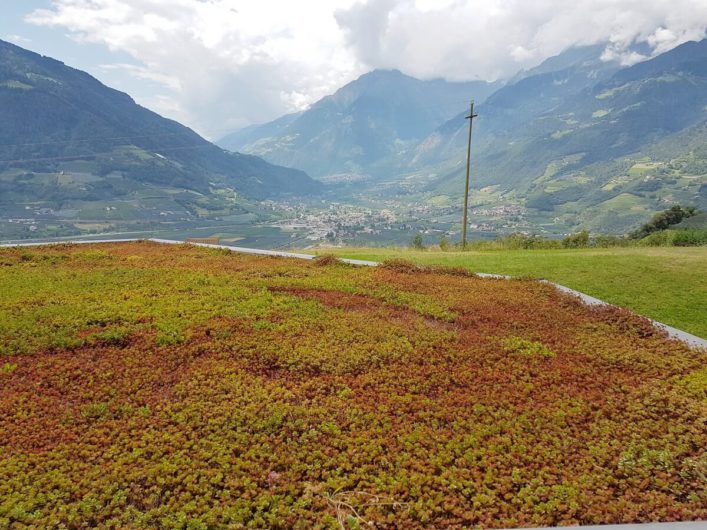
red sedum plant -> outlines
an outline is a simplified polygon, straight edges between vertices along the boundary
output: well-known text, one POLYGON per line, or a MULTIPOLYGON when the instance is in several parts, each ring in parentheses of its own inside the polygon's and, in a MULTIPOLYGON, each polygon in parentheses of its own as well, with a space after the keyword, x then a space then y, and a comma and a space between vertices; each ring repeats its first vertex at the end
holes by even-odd
POLYGON ((409 267, 354 268, 332 260, 322 263, 239 255, 192 247, 128 244, 0 250, 0 528, 406 528, 506 527, 707 519, 707 455, 705 354, 666 337, 644 320, 619 309, 588 307, 540 282, 483 279, 444 270, 409 267))

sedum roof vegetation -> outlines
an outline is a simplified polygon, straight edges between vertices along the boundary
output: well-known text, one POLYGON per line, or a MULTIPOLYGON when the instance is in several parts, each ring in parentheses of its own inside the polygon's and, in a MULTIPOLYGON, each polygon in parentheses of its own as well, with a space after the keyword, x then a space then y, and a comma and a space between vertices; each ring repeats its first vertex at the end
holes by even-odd
POLYGON ((0 249, 0 528, 464 528, 686 520, 706 518, 707 376, 704 353, 667 338, 643 319, 612 307, 591 308, 545 284, 526 280, 481 279, 459 271, 415 267, 399 261, 372 270, 335 263, 238 255, 218 250, 147 243, 0 249))

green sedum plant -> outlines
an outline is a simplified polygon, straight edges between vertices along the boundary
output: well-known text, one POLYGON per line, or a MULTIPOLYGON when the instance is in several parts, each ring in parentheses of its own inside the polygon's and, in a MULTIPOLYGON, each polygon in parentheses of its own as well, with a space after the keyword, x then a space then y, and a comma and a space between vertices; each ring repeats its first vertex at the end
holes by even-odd
POLYGON ((0 483, 0 528, 256 529, 501 527, 566 525, 701 519, 707 517, 704 478, 706 472, 704 354, 668 338, 648 322, 622 310, 588 308, 541 282, 483 279, 459 270, 416 266, 399 260, 375 269, 233 254, 201 248, 139 243, 33 249, 30 256, 18 249, 0 249, 0 483))

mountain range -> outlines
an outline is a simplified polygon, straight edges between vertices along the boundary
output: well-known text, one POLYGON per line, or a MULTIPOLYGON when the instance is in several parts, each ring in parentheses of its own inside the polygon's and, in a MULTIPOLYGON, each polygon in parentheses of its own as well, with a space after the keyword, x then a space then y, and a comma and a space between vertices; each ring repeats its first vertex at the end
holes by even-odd
MULTIPOLYGON (((596 61, 583 61, 569 69, 532 76, 500 90, 479 108, 479 131, 475 162, 477 187, 495 186, 498 193, 513 195, 528 207, 582 226, 588 226, 603 231, 623 230, 670 203, 681 202, 704 206, 707 201, 704 164, 705 126, 707 122, 707 45, 706 41, 687 43, 659 56, 627 68, 606 67, 596 70, 596 61), (547 97, 559 78, 559 86, 570 84, 576 89, 564 91, 559 97, 547 97), (526 116, 503 117, 509 108, 526 111, 526 116), (526 110, 538 99, 547 104, 533 111, 526 110), (531 81, 535 88, 525 87, 531 81)), ((418 158, 435 163, 461 162, 464 157, 466 127, 458 119, 442 126, 419 146, 418 158)), ((431 191, 460 192, 461 170, 451 170, 431 186, 431 191)))
POLYGON ((303 112, 288 115, 261 126, 253 126, 229 135, 217 142, 224 148, 255 154, 275 163, 303 169, 314 177, 324 177, 334 174, 359 173, 386 175, 399 166, 398 160, 408 155, 409 151, 441 123, 452 117, 471 95, 481 102, 502 84, 479 81, 453 83, 442 80, 421 81, 406 75, 397 70, 374 70, 349 83, 330 96, 325 97, 303 112))
POLYGON ((269 160, 305 169, 317 177, 352 172, 368 175, 370 185, 379 193, 382 179, 391 193, 417 201, 433 200, 438 204, 453 204, 463 193, 463 176, 466 153, 468 108, 463 100, 475 95, 479 115, 474 124, 473 181, 475 206, 517 203, 539 218, 568 228, 585 227, 603 231, 623 231, 673 202, 686 202, 703 208, 707 203, 705 158, 707 107, 707 40, 685 44, 628 68, 603 58, 604 44, 569 49, 504 83, 446 86, 439 80, 434 98, 411 98, 397 87, 401 82, 424 92, 426 84, 395 72, 374 72, 355 81, 304 111, 230 137, 239 141, 231 145, 269 160), (403 117, 433 106, 436 99, 444 111, 405 127, 393 112, 398 108, 408 108, 403 117))
POLYGON ((240 195, 254 200, 290 194, 316 193, 322 185, 301 171, 271 164, 256 156, 229 152, 209 142, 188 128, 138 105, 126 94, 107 87, 86 73, 69 67, 57 60, 42 56, 0 40, 0 197, 6 211, 22 205, 26 208, 82 209, 86 204, 119 199, 126 210, 124 216, 146 216, 149 210, 164 212, 178 211, 196 216, 205 211, 228 210, 240 195))
POLYGON ((472 208, 480 211, 498 208, 524 218, 524 226, 562 232, 582 228, 605 232, 625 232, 676 201, 703 209, 707 204, 707 40, 686 43, 631 67, 603 59, 605 44, 572 48, 506 81, 453 83, 442 80, 419 81, 396 70, 375 70, 357 79, 303 111, 234 132, 214 145, 188 128, 136 104, 127 94, 111 89, 88 74, 0 40, 0 204, 6 217, 20 216, 28 209, 90 224, 97 219, 189 220, 227 218, 258 210, 261 199, 286 197, 329 198, 381 208, 381 199, 404 210, 408 204, 435 217, 440 212, 456 220, 463 190, 469 99, 474 97, 478 116, 474 122, 472 166, 472 208))

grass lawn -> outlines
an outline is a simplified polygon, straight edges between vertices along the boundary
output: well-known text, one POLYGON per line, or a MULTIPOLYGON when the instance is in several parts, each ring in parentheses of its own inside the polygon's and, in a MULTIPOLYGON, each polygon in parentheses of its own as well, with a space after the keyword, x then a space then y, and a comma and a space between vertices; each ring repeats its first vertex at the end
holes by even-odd
POLYGON ((667 338, 625 309, 589 307, 545 284, 524 280, 504 281, 398 264, 375 268, 346 266, 334 260, 310 261, 234 254, 220 250, 141 243, 0 249, 0 520, 0 528, 100 528, 210 530, 246 529, 501 528, 704 519, 707 515, 704 482, 706 464, 704 418, 707 377, 703 352, 667 338))
POLYGON ((462 266, 476 272, 494 273, 547 279, 639 313, 701 337, 707 338, 707 247, 692 248, 670 247, 666 248, 629 248, 554 250, 521 250, 468 252, 415 251, 410 249, 348 248, 333 250, 339 256, 378 261, 399 258, 430 265, 462 266))

